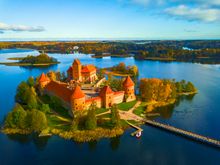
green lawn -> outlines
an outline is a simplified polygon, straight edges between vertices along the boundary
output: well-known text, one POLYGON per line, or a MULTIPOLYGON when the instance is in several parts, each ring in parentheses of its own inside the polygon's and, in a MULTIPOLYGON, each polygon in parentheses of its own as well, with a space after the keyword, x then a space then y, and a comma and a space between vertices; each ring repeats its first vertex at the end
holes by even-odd
POLYGON ((140 106, 134 110, 134 114, 138 115, 139 116, 144 113, 146 108, 144 106, 140 106))
POLYGON ((69 114, 68 109, 67 109, 62 106, 62 102, 58 99, 60 98, 54 97, 53 97, 46 95, 42 95, 44 96, 40 96, 40 98, 45 104, 49 104, 50 108, 58 114, 63 117, 69 119, 71 119, 71 116, 69 114))
POLYGON ((125 102, 118 104, 118 107, 120 110, 127 111, 133 107, 136 103, 138 101, 134 100, 136 101, 126 102, 128 103, 125 102))
POLYGON ((104 113, 105 112, 109 110, 105 108, 99 108, 96 110, 96 114, 104 113))

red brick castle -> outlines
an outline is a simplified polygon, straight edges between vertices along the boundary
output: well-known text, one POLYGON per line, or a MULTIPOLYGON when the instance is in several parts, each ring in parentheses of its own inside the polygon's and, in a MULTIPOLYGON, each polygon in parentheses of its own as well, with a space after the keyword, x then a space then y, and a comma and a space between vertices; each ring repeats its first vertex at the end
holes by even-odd
POLYGON ((124 80, 123 85, 123 91, 113 91, 109 86, 105 86, 99 89, 97 93, 94 89, 87 90, 82 90, 78 84, 79 82, 83 83, 84 82, 91 83, 97 81, 96 69, 94 65, 90 65, 82 66, 79 60, 74 60, 73 64, 67 71, 69 82, 67 83, 56 81, 51 80, 48 76, 42 73, 38 81, 40 87, 43 91, 46 94, 58 97, 62 100, 64 106, 70 110, 70 114, 73 114, 74 111, 88 109, 92 102, 96 102, 97 107, 102 108, 100 107, 109 108, 114 104, 118 104, 124 102, 129 102, 137 99, 136 98, 134 88, 135 84, 129 76, 124 80), (76 83, 72 86, 69 85, 72 80, 76 83), (92 97, 91 95, 92 92, 92 97))

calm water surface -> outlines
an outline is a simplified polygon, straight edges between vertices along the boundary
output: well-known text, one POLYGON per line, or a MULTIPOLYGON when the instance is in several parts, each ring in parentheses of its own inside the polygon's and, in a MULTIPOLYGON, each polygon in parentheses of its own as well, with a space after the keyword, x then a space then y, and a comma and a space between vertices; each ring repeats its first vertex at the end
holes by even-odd
MULTIPOLYGON (((103 139, 97 142, 78 144, 70 140, 65 140, 55 136, 48 138, 38 138, 34 135, 30 136, 8 136, 0 133, 0 165, 28 165, 30 164, 35 165, 41 164, 46 165, 67 164, 126 164, 185 164, 210 164, 216 165, 220 164, 220 149, 218 149, 203 145, 149 126, 143 126, 144 132, 142 137, 138 140, 130 136, 132 129, 128 130, 124 135, 118 138, 110 139, 103 139)), ((100 67, 107 67, 118 64, 120 62, 124 62, 128 65, 137 65, 140 71, 140 78, 146 77, 169 78, 179 80, 183 79, 192 81, 199 90, 199 93, 193 97, 187 97, 182 99, 173 107, 165 108, 160 112, 162 116, 155 119, 163 122, 181 128, 218 139, 220 139, 220 65, 206 65, 187 63, 180 63, 176 62, 168 63, 148 61, 137 61, 132 58, 114 58, 92 59, 89 55, 75 54, 68 55, 56 54, 48 54, 60 60, 61 64, 55 65, 48 68, 36 68, 0 65, 0 93, 0 123, 2 123, 6 114, 10 111, 14 104, 14 97, 17 85, 22 81, 27 79, 30 76, 38 76, 42 72, 46 72, 52 70, 66 71, 73 61, 74 58, 79 58, 83 64, 87 64, 91 63, 100 67)), ((29 54, 38 55, 38 51, 26 50, 10 49, 12 50, 0 50, 0 62, 7 61, 7 57, 21 57, 29 54)))

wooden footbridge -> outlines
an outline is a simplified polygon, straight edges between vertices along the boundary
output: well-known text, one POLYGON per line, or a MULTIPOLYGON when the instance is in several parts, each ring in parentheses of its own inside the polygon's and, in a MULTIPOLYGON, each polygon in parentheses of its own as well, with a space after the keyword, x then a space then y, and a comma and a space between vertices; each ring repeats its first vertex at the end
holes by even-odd
POLYGON ((159 128, 160 128, 167 131, 183 136, 196 141, 206 144, 211 145, 217 147, 219 147, 220 149, 220 141, 215 139, 210 138, 205 136, 199 135, 195 133, 188 131, 183 130, 166 124, 164 124, 154 121, 146 119, 145 118, 144 122, 149 125, 159 128))

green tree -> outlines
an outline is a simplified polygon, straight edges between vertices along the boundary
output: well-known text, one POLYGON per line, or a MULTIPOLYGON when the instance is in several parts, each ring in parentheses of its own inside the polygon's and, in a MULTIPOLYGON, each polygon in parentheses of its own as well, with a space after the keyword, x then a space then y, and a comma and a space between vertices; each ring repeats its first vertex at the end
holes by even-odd
POLYGON ((50 109, 49 104, 42 104, 40 108, 40 111, 45 112, 43 113, 47 113, 46 114, 51 112, 50 109))
POLYGON ((111 122, 114 126, 115 127, 120 127, 120 117, 117 105, 115 103, 111 108, 111 122))
POLYGON ((5 122, 5 126, 11 128, 24 128, 26 127, 25 123, 25 119, 27 114, 26 112, 20 104, 16 104, 12 111, 7 115, 5 122))
POLYGON ((29 124, 32 131, 39 132, 47 128, 48 126, 46 115, 42 112, 38 110, 33 109, 33 110, 28 111, 28 113, 27 117, 30 118, 26 120, 28 124, 29 124))
POLYGON ((195 86, 190 82, 189 81, 186 85, 186 92, 195 92, 196 90, 195 86))
POLYGON ((27 83, 30 87, 33 87, 35 85, 35 81, 33 77, 32 76, 28 78, 27 83))
POLYGON ((23 104, 27 102, 28 95, 27 91, 28 93, 29 88, 28 84, 26 82, 22 81, 17 88, 16 94, 15 98, 16 102, 22 103, 23 104))
POLYGON ((94 101, 89 108, 85 123, 86 129, 91 130, 95 129, 97 126, 96 111, 97 109, 96 104, 94 101))
POLYGON ((37 95, 34 88, 32 86, 29 90, 28 94, 27 105, 28 109, 34 109, 38 108, 37 95))

